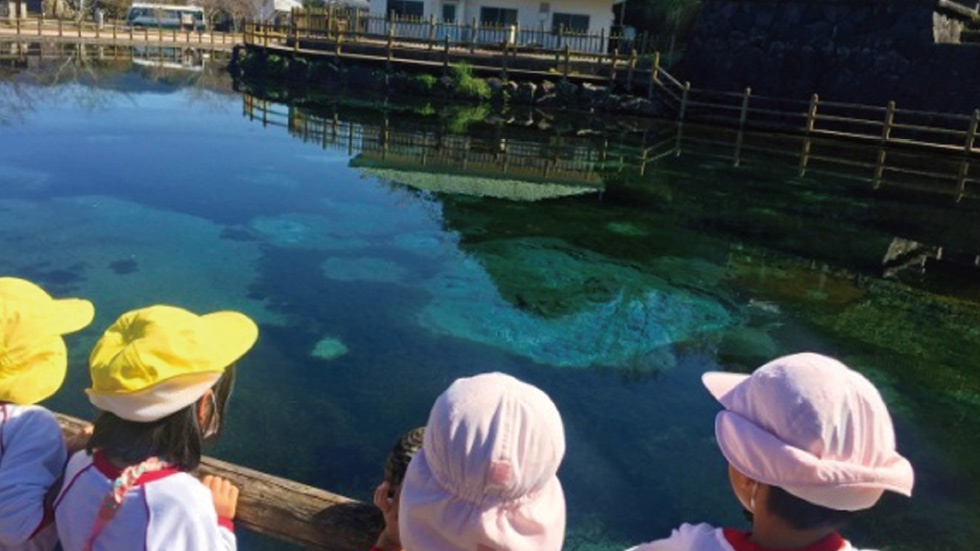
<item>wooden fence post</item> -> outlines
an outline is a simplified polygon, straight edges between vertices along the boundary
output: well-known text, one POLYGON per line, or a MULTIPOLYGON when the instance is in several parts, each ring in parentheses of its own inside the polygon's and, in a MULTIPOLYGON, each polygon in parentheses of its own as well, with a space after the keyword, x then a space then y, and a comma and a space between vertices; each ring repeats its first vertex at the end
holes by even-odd
POLYGON ((689 81, 685 81, 682 93, 681 103, 680 107, 678 120, 682 123, 684 122, 689 95, 691 86, 689 81))
POLYGON ((564 64, 563 73, 564 79, 568 80, 567 79, 570 73, 570 47, 567 43, 564 48, 564 64))
POLYGON ((84 24, 84 19, 80 19, 77 24, 77 34, 78 38, 82 38, 82 31, 84 24))
POLYGON ((342 52, 342 43, 344 38, 343 29, 338 28, 336 41, 335 48, 335 61, 339 66, 341 58, 342 52))
POLYGON ((660 60, 660 52, 655 50, 654 54, 648 91, 648 99, 653 99, 653 97, 655 86, 659 84, 660 60))
POLYGON ((18 11, 18 16, 16 20, 16 35, 19 36, 21 35, 21 21, 19 12, 18 11))
POLYGON ((812 143, 810 135, 813 131, 815 127, 819 98, 818 94, 813 94, 809 106, 807 113, 807 119, 805 125, 805 135, 801 152, 800 164, 799 169, 801 178, 805 176, 806 174, 812 143))
POLYGON ((890 101, 887 106, 885 119, 882 134, 881 140, 883 144, 888 142, 894 121, 895 115, 896 105, 895 101, 890 101))
POLYGON ((478 39, 478 21, 476 17, 473 17, 470 32, 470 54, 474 53, 476 43, 478 39))
POLYGON ((597 49, 598 55, 598 63, 601 67, 604 54, 606 53, 607 48, 607 44, 605 38, 605 27, 600 29, 599 44, 597 49))
POLYGON ((163 29, 162 25, 158 22, 158 42, 162 42, 163 40, 163 29))
POLYGON ((964 149, 964 158, 961 164, 959 173, 957 186, 958 190, 956 199, 957 203, 961 202, 966 193, 966 183, 970 167, 970 159, 969 157, 973 150, 976 142, 978 130, 978 126, 980 126, 980 110, 974 110, 967 133, 966 141, 964 149))
POLYGON ((43 25, 44 17, 42 13, 41 15, 38 19, 38 26, 37 24, 38 32, 38 36, 41 36, 43 33, 43 25))
POLYGON ((444 75, 448 74, 449 68, 449 63, 450 55, 449 57, 450 49, 450 42, 448 33, 444 38, 443 59, 443 71, 444 75))
POLYGON ((61 18, 60 17, 57 19, 58 23, 58 36, 61 37, 63 36, 63 22, 61 18))
POLYGON ((429 50, 433 50, 434 45, 436 26, 435 14, 430 12, 429 25, 428 41, 427 47, 429 50))
POLYGON ((360 31, 360 10, 354 7, 353 18, 353 26, 354 32, 352 36, 352 41, 357 42, 360 31))
POLYGON ((627 92, 632 91, 634 77, 634 73, 636 68, 638 58, 638 54, 635 47, 631 49, 631 50, 627 80, 627 92))
POLYGON ((112 29, 113 42, 117 42, 117 32, 118 22, 117 20, 113 20, 112 29))
POLYGON ((504 83, 507 83, 509 79, 508 76, 508 56, 510 45, 508 42, 505 42, 503 47, 502 66, 502 76, 504 83))
POLYGON ((744 131, 747 119, 751 94, 751 88, 747 87, 743 95, 742 104, 740 112, 739 129, 737 137, 734 159, 734 166, 740 166, 740 156, 744 138, 744 131))

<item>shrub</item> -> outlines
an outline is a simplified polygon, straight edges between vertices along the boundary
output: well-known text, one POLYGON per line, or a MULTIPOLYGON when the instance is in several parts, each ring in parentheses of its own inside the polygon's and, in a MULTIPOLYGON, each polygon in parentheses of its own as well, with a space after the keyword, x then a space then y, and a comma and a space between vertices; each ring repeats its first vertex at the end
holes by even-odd
POLYGON ((471 67, 464 62, 452 67, 452 75, 456 85, 456 91, 459 96, 470 99, 485 100, 491 98, 491 89, 485 80, 473 76, 471 67))
POLYGON ((425 73, 426 74, 416 74, 411 77, 411 82, 414 88, 421 92, 428 93, 433 91, 439 80, 433 75, 425 73))

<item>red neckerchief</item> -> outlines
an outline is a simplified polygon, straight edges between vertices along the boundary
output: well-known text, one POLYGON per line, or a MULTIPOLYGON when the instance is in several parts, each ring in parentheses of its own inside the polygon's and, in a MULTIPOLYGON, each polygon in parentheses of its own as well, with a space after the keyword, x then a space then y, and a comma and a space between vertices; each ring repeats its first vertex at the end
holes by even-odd
POLYGON ((780 550, 767 548, 759 545, 751 541, 751 532, 745 532, 732 529, 724 529, 723 534, 726 541, 733 547, 735 551, 838 551, 844 547, 845 541, 838 533, 834 532, 826 536, 820 540, 810 545, 790 550, 780 550))

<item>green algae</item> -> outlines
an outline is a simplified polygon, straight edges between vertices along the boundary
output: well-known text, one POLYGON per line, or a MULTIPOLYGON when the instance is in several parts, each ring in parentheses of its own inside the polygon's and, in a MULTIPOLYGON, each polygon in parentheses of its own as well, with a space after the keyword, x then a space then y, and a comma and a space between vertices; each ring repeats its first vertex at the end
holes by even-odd
POLYGON ((348 353, 348 347, 341 341, 334 337, 326 336, 316 343, 311 355, 316 358, 329 361, 340 357, 348 353))

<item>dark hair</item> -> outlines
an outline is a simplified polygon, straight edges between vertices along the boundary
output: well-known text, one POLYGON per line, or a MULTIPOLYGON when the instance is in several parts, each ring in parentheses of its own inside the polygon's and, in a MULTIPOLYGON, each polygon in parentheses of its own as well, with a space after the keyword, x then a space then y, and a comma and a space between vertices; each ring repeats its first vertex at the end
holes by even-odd
POLYGON ((794 496, 785 490, 775 486, 770 486, 766 502, 766 506, 769 512, 786 522, 795 529, 803 530, 820 528, 839 529, 848 523, 853 517, 856 512, 836 510, 814 504, 794 496))
MULTIPOLYGON (((110 412, 102 412, 95 422, 92 436, 86 448, 90 454, 96 449, 102 449, 108 457, 129 465, 137 464, 151 457, 157 457, 184 471, 194 470, 200 463, 204 440, 204 430, 198 422, 198 401, 162 419, 150 422, 136 422, 123 419, 110 412)), ((215 424, 216 430, 214 437, 219 437, 223 428, 230 396, 234 386, 235 370, 233 365, 228 367, 212 388, 214 395, 213 406, 209 406, 205 427, 215 424)))
POLYGON ((424 435, 425 427, 418 427, 406 433, 399 438, 388 455, 385 463, 384 474, 384 478, 389 484, 392 490, 398 487, 403 481, 409 464, 413 455, 422 447, 424 435))

